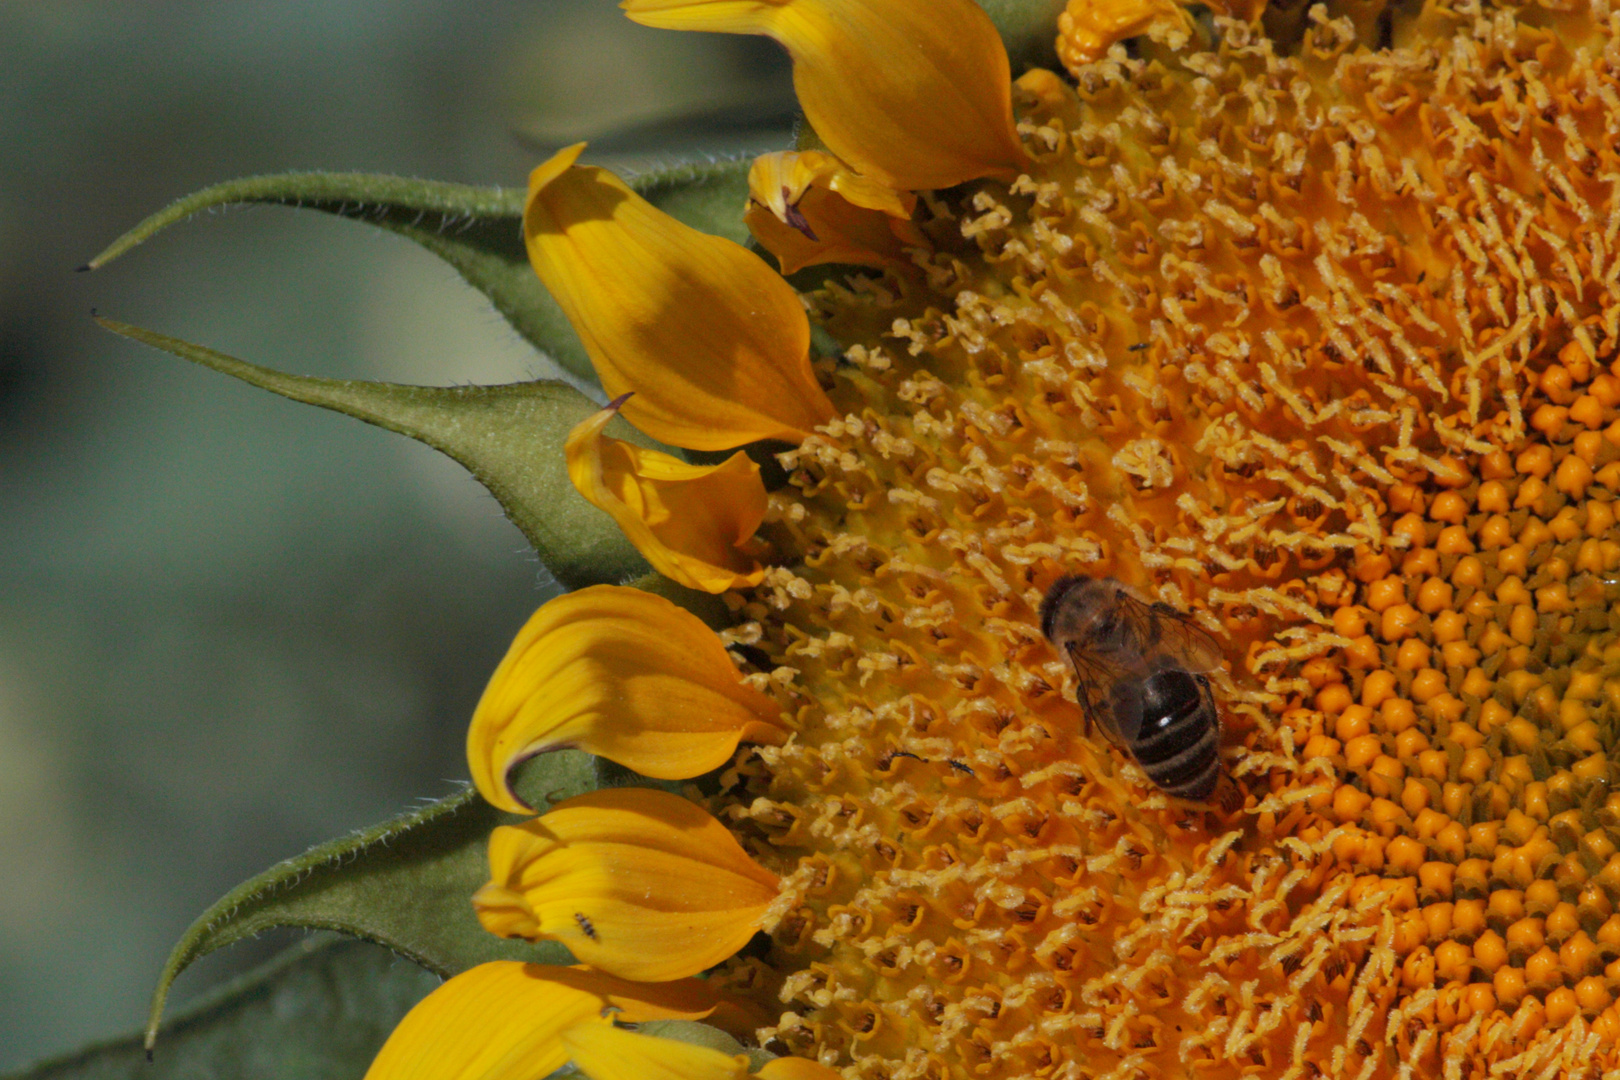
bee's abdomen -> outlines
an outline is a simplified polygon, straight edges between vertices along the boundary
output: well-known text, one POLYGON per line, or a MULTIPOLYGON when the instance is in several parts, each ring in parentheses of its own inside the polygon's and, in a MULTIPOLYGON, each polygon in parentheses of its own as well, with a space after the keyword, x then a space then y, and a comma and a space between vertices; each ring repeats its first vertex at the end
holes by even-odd
POLYGON ((1219 723, 1212 696, 1202 680, 1180 668, 1170 668, 1151 675, 1143 685, 1143 720, 1132 753, 1149 778, 1170 795, 1200 801, 1211 795, 1219 774, 1219 723))

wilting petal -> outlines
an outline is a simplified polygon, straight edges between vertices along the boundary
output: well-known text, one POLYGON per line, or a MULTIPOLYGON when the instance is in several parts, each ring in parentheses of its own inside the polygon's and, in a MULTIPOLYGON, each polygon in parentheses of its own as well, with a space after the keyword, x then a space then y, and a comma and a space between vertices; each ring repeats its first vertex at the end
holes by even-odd
POLYGON ((717 636, 701 620, 662 597, 634 588, 603 585, 584 589, 549 600, 524 626, 494 674, 475 711, 467 739, 472 778, 488 801, 512 813, 528 811, 506 782, 510 769, 530 756, 565 747, 577 747, 657 779, 682 779, 698 776, 727 762, 741 739, 779 743, 784 737, 781 710, 770 698, 746 686, 717 636))
POLYGON ((653 207, 605 169, 573 166, 583 144, 561 152, 532 173, 523 227, 533 266, 580 336, 609 396, 635 392, 625 416, 642 431, 670 444, 695 449, 727 449, 765 438, 797 442, 834 414, 809 365, 809 323, 795 292, 758 257, 733 242, 693 230, 653 207))
POLYGON ((564 446, 570 480, 586 499, 612 516, 626 536, 658 572, 687 587, 715 593, 759 583, 765 572, 748 544, 763 519, 768 498, 755 463, 740 451, 717 466, 697 466, 601 434, 621 403, 617 402, 576 426, 564 446))
POLYGON ((1008 57, 991 20, 972 0, 622 0, 621 6, 634 21, 665 28, 768 35, 782 44, 794 59, 795 90, 810 123, 832 152, 863 174, 898 189, 915 190, 946 187, 988 175, 1011 180, 1027 161, 1012 121, 1008 57))
POLYGON ((501 936, 561 940, 580 961, 607 972, 638 981, 676 979, 695 974, 737 952, 756 931, 779 889, 776 877, 752 861, 722 823, 688 801, 660 790, 611 788, 567 800, 536 820, 495 829, 490 840, 491 881, 474 896, 475 907, 485 928, 501 936))
POLYGON ((744 1080, 749 1074, 747 1057, 729 1055, 715 1049, 671 1039, 659 1038, 605 1025, 575 1027, 562 1035, 562 1041, 572 1062, 592 1080, 744 1080))
POLYGON ((412 1008, 390 1036, 367 1073, 366 1080, 528 1080, 549 1074, 569 1058, 559 1037, 573 1025, 610 1026, 603 1013, 628 1022, 668 1019, 709 1019, 716 1023, 724 1013, 735 1027, 740 1010, 701 981, 689 979, 666 983, 638 983, 580 969, 508 962, 481 964, 449 980, 412 1008))
POLYGON ((1163 22, 1178 26, 1188 25, 1188 15, 1174 0, 1070 0, 1059 18, 1058 52, 1065 65, 1070 68, 1101 59, 1115 42, 1142 34, 1155 24, 1163 22))
POLYGON ((878 266, 909 263, 905 247, 926 245, 926 239, 909 219, 916 198, 854 173, 832 156, 816 151, 770 153, 756 159, 749 173, 751 201, 745 219, 755 238, 777 258, 785 275, 808 265, 839 263, 878 266))

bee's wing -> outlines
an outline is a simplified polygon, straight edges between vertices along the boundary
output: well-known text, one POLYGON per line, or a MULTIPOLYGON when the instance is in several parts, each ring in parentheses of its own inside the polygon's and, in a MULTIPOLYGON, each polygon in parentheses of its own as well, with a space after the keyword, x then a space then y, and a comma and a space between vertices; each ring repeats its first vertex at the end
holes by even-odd
POLYGON ((1129 625, 1144 655, 1168 657, 1190 672, 1201 673, 1221 668, 1224 653, 1220 642, 1196 623, 1190 614, 1160 602, 1149 603, 1127 595, 1122 597, 1121 616, 1129 625))
POLYGON ((1146 672, 1128 662, 1131 657, 1113 652, 1102 652, 1083 649, 1069 642, 1064 649, 1076 677, 1076 698, 1082 709, 1088 725, 1100 728, 1109 739, 1117 743, 1121 741, 1112 698, 1113 687, 1121 680, 1140 676, 1146 672))

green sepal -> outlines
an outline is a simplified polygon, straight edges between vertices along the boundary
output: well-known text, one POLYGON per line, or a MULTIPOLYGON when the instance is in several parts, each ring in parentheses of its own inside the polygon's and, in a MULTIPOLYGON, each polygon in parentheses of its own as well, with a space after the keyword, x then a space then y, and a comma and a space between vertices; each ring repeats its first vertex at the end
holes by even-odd
MULTIPOLYGON (((527 819, 494 810, 471 787, 395 819, 321 845, 274 866, 227 893, 196 920, 173 948, 155 989, 146 1036, 149 1048, 155 1039, 170 986, 179 973, 201 956, 270 928, 288 926, 332 930, 379 944, 444 978, 481 963, 499 959, 571 964, 566 948, 551 942, 536 944, 499 938, 485 931, 477 921, 469 898, 490 878, 486 856, 489 833, 497 826, 527 819)), ((597 759, 581 751, 557 751, 526 762, 513 783, 524 801, 539 807, 598 787, 597 759)))
MULTIPOLYGON (((600 408, 571 386, 550 380, 483 387, 425 387, 291 375, 253 364, 199 345, 101 317, 97 323, 112 331, 299 402, 322 406, 424 442, 462 464, 491 492, 558 581, 570 588, 621 581, 647 572, 647 565, 609 516, 586 501, 568 479, 562 446, 571 428, 600 408)), ((619 418, 608 427, 609 434, 645 446, 657 446, 619 418)))
POLYGON ((297 944, 264 965, 212 991, 171 1018, 162 1028, 160 1045, 149 1063, 141 1032, 104 1042, 6 1076, 6 1080, 192 1080, 199 1077, 294 1078, 301 1080, 353 1080, 362 1076, 398 1020, 439 982, 435 976, 369 944, 322 937, 297 944))
MULTIPOLYGON (((449 263, 472 286, 485 294, 516 331, 572 374, 593 384, 597 377, 582 344, 529 265, 522 233, 524 190, 489 188, 381 175, 352 173, 290 173, 239 179, 214 185, 178 200, 136 225, 83 267, 97 269, 170 226, 208 209, 241 204, 277 204, 317 210, 366 222, 408 238, 449 263)), ((694 228, 746 243, 743 212, 746 205, 748 160, 727 160, 649 172, 633 178, 630 185, 657 206, 694 228)))
POLYGON ((720 596, 686 587, 655 572, 625 583, 632 587, 658 595, 695 615, 713 630, 721 630, 735 625, 738 620, 737 615, 730 610, 720 596))
POLYGON ((1058 32, 1057 21, 1066 5, 1066 0, 975 0, 991 17, 1000 33, 1009 56, 1012 73, 1015 78, 1031 68, 1039 67, 1058 70, 1058 62, 1055 47, 1058 32))
POLYGON ((688 226, 746 246, 752 237, 743 219, 749 198, 748 174, 753 158, 742 157, 714 162, 684 164, 637 174, 625 181, 652 204, 688 226))

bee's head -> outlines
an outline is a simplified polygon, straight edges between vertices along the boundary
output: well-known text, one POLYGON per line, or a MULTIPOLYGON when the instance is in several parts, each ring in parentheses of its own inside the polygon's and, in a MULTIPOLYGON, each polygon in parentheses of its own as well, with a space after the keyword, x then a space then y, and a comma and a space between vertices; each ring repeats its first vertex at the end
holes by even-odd
POLYGON ((1041 603, 1039 611, 1040 624, 1043 635, 1052 640, 1055 618, 1062 609, 1064 600, 1073 590, 1091 579, 1078 575, 1066 575, 1055 582, 1047 591, 1041 603))

